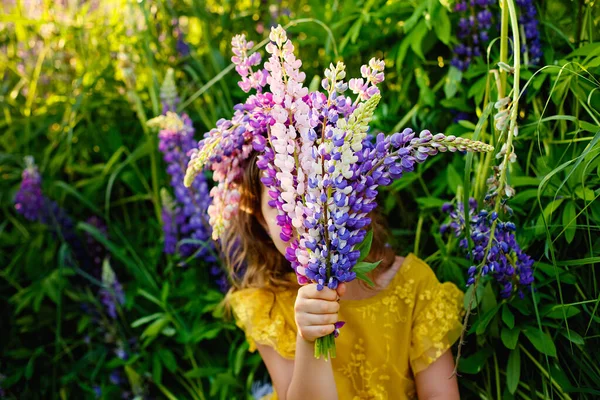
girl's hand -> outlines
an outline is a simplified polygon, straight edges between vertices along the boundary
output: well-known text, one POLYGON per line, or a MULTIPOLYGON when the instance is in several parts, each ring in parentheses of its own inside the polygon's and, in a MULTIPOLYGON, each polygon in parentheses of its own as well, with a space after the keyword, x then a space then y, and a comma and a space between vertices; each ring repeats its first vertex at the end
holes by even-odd
POLYGON ((313 283, 304 286, 299 289, 295 304, 295 319, 298 330, 302 338, 310 342, 314 342, 317 338, 325 336, 333 332, 335 328, 334 323, 338 321, 338 314, 339 306, 338 299, 344 294, 346 289, 345 284, 340 284, 336 290, 329 289, 328 287, 324 287, 321 291, 317 290, 317 285, 313 283))

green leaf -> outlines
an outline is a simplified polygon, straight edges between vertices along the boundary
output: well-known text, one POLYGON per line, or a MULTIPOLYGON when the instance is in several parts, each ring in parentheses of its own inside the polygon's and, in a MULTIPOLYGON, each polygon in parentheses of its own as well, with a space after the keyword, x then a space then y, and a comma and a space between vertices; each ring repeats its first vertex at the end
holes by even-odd
POLYGON ((150 322, 164 315, 163 313, 156 313, 145 317, 140 318, 132 323, 130 327, 135 328, 150 322))
POLYGON ((457 67, 451 66, 445 80, 444 87, 444 92, 447 99, 454 97, 457 92, 461 82, 462 78, 462 73, 457 67))
POLYGON ((419 5, 414 11, 410 18, 406 20, 403 26, 404 28, 404 32, 407 33, 413 29, 413 28, 419 21, 423 16, 424 11, 425 11, 428 6, 427 2, 426 1, 422 1, 419 5))
POLYGON ((503 322, 507 325, 507 327, 511 329, 513 328, 515 323, 514 319, 514 315, 507 304, 505 304, 502 309, 502 318, 503 322))
POLYGON ((422 50, 422 42, 424 37, 427 33, 428 30, 424 21, 421 21, 417 26, 411 33, 411 37, 410 46, 417 56, 424 60, 426 60, 422 50))
POLYGON ((533 345, 538 351, 549 356, 556 357, 556 348, 551 338, 545 333, 537 328, 531 327, 523 331, 525 335, 533 345))
POLYGON ((493 354, 493 350, 488 346, 467 357, 462 357, 459 361, 459 371, 465 373, 471 374, 475 374, 479 373, 482 369, 487 359, 493 354))
POLYGON ((169 295, 170 286, 169 288, 169 283, 168 281, 163 285, 161 293, 161 299, 164 304, 167 304, 167 300, 169 295))
POLYGON ((434 17, 435 20, 433 26, 435 33, 442 43, 449 45, 450 41, 451 31, 451 23, 448 14, 447 10, 443 7, 439 7, 434 17))
POLYGON ((596 196, 594 191, 590 188, 584 187, 579 186, 579 187, 575 189, 574 193, 575 193, 577 197, 588 202, 593 200, 596 196))
POLYGON ((560 331, 561 335, 562 335, 573 343, 577 345, 585 345, 585 341, 583 337, 579 334, 576 332, 572 330, 568 330, 568 331, 565 329, 560 331))
MULTIPOLYGON (((543 234, 545 230, 544 218, 548 226, 552 225, 551 216, 557 208, 561 205, 565 198, 561 198, 551 201, 545 208, 543 212, 539 217, 535 229, 535 235, 539 235, 543 234)), ((538 191, 539 194, 539 188, 538 191)))
POLYGON ((506 374, 507 380, 507 387, 510 393, 513 394, 515 393, 519 383, 520 377, 520 369, 521 365, 520 358, 520 352, 519 348, 515 348, 517 349, 511 351, 508 358, 506 374))
POLYGON ((564 226, 565 231, 564 232, 566 241, 570 244, 573 240, 575 236, 576 230, 576 217, 575 202, 570 201, 565 204, 563 211, 562 218, 562 222, 564 226))
POLYGON ((374 287, 374 283, 371 280, 366 274, 374 269, 379 265, 381 261, 376 261, 378 262, 370 263, 364 262, 360 262, 353 267, 352 272, 353 270, 356 274, 357 279, 359 279, 367 283, 369 286, 374 287))
POLYGON ((162 365, 158 354, 154 354, 152 360, 152 376, 154 381, 158 383, 162 383, 162 365))
POLYGON ((368 255, 370 251, 371 245, 372 245, 373 233, 372 229, 370 229, 363 240, 355 249, 360 251, 360 255, 358 260, 359 262, 365 260, 368 255))
POLYGON ((474 292, 475 285, 469 286, 465 293, 464 300, 464 309, 467 310, 469 309, 469 304, 471 304, 471 310, 475 309, 478 305, 478 303, 482 300, 483 296, 484 290, 485 289, 483 285, 479 284, 476 291, 474 292), (474 298, 471 300, 472 296, 474 298))
POLYGON ((164 348, 159 350, 159 355, 162 361, 162 362, 167 368, 170 372, 174 373, 177 369, 177 362, 173 354, 170 350, 164 348))
POLYGON ((516 327, 510 328, 503 327, 501 333, 501 339, 505 347, 509 349, 515 349, 518 342, 519 337, 520 333, 520 328, 516 327))
POLYGON ((235 376, 239 376, 240 373, 243 365, 243 362, 248 351, 249 346, 247 341, 244 341, 236 351, 235 360, 233 366, 233 372, 235 376))
POLYGON ((157 336, 162 330, 169 322, 167 318, 163 316, 155 321, 147 327, 144 331, 141 336, 141 338, 149 337, 151 338, 157 336))
POLYGON ((541 314, 546 318, 561 319, 565 318, 569 318, 579 314, 581 312, 580 309, 575 306, 571 305, 562 305, 558 304, 556 305, 550 305, 543 308, 542 307, 541 314))
POLYGON ((360 262, 355 265, 352 269, 352 271, 356 272, 358 275, 358 273, 365 274, 371 271, 377 267, 381 262, 382 261, 378 261, 373 263, 364 262, 360 262))
POLYGON ((375 285, 372 281, 367 275, 360 273, 356 273, 356 278, 361 280, 368 284, 369 286, 374 287, 375 285))
POLYGON ((496 315, 498 312, 500 307, 499 305, 495 307, 494 307, 485 313, 482 318, 478 321, 476 329, 476 334, 479 335, 483 334, 489 324, 496 315))

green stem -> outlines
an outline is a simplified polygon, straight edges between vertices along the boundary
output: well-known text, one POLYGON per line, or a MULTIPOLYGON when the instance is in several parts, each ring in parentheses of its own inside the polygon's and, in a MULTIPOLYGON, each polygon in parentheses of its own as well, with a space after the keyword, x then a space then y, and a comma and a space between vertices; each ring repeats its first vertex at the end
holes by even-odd
POLYGON ((500 384, 500 369, 498 363, 497 355, 494 351, 493 355, 495 374, 496 391, 497 399, 500 400, 502 399, 500 384))
MULTIPOLYGON (((507 4, 507 0, 500 0, 501 14, 501 25, 500 48, 500 62, 507 63, 508 55, 508 28, 509 14, 507 4)), ((499 98, 503 98, 505 96, 507 81, 507 72, 503 70, 500 70, 500 79, 501 83, 499 93, 499 98)), ((512 47, 515 49, 520 49, 515 45, 512 47)))
POLYGON ((420 214, 418 220, 416 232, 415 236, 414 253, 417 257, 419 253, 420 240, 424 219, 422 214, 420 214))
POLYGON ((567 400, 571 400, 570 396, 564 392, 562 388, 550 375, 547 370, 543 368, 543 367, 535 358, 531 353, 529 353, 523 345, 519 344, 519 347, 526 355, 539 370, 551 383, 562 396, 567 400))

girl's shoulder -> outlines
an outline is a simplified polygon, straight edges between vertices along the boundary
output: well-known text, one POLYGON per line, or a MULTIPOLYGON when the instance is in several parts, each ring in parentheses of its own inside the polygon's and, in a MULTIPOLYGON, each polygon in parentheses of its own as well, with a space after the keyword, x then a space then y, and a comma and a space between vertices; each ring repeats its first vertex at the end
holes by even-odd
POLYGON ((273 348, 285 358, 292 359, 295 353, 296 333, 293 310, 296 294, 291 290, 281 290, 265 286, 266 287, 246 288, 228 294, 226 300, 235 315, 236 325, 243 330, 250 345, 250 351, 256 350, 256 343, 267 345, 273 348))

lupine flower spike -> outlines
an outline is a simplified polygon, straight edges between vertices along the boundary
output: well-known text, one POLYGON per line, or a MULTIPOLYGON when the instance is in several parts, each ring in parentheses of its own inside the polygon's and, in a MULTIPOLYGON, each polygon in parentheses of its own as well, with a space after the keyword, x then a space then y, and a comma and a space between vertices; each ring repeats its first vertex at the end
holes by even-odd
POLYGON ((532 265, 534 260, 522 251, 515 237, 516 225, 509 221, 504 222, 500 220, 496 211, 490 211, 483 209, 477 211, 477 202, 473 199, 469 200, 469 217, 465 218, 463 204, 459 201, 456 207, 449 203, 445 204, 442 210, 450 215, 450 222, 441 226, 441 234, 450 233, 460 239, 459 246, 466 252, 471 265, 468 271, 467 285, 469 286, 475 283, 478 275, 494 279, 500 285, 500 294, 501 298, 507 298, 516 293, 521 297, 530 290, 533 279, 532 265), (469 252, 467 239, 465 235, 465 226, 468 222, 470 235, 474 248, 469 252))
POLYGON ((179 114, 174 111, 179 102, 173 70, 169 68, 160 91, 164 114, 148 121, 148 126, 159 129, 159 149, 163 154, 163 158, 167 166, 167 172, 171 178, 170 182, 174 195, 174 199, 164 188, 161 192, 162 208, 162 217, 164 237, 164 252, 168 254, 177 254, 184 259, 195 256, 208 262, 211 274, 215 276, 220 289, 225 291, 228 287, 224 272, 213 266, 216 260, 212 254, 213 244, 210 240, 211 236, 211 229, 208 223, 207 214, 211 202, 208 185, 204 174, 197 174, 190 183, 189 187, 184 186, 184 177, 190 157, 190 152, 197 146, 191 119, 185 114, 179 114))

